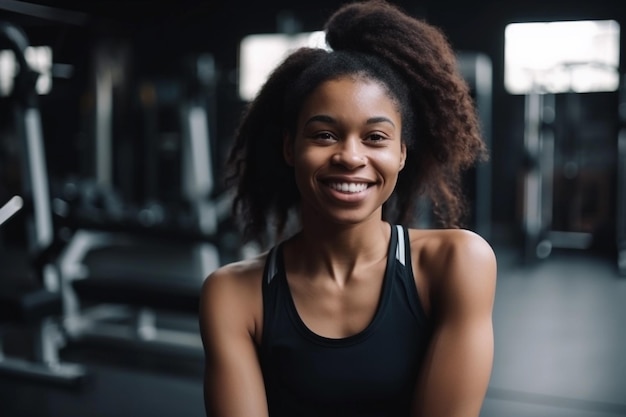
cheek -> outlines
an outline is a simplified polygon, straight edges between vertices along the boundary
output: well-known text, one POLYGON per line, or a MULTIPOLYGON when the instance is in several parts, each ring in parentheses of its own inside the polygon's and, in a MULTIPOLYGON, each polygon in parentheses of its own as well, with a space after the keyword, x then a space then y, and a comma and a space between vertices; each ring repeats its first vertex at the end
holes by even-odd
POLYGON ((403 167, 403 158, 401 154, 393 152, 389 152, 388 154, 382 155, 378 158, 380 169, 384 171, 389 174, 398 174, 403 167))
POLYGON ((324 151, 324 148, 302 147, 295 147, 295 154, 293 159, 295 167, 302 171, 309 171, 317 169, 326 163, 328 156, 324 151))

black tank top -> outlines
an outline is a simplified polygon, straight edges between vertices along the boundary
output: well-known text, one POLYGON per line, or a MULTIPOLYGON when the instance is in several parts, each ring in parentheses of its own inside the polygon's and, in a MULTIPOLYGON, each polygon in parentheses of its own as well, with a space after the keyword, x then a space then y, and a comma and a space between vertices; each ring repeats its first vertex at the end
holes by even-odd
POLYGON ((352 417, 408 417, 418 372, 430 336, 430 327, 419 300, 412 271, 408 232, 401 226, 392 226, 386 269, 378 307, 372 320, 362 332, 348 337, 337 339, 322 337, 306 327, 297 312, 287 284, 281 243, 273 248, 268 255, 265 267, 263 286, 263 335, 259 352, 264 378, 270 417, 352 417))

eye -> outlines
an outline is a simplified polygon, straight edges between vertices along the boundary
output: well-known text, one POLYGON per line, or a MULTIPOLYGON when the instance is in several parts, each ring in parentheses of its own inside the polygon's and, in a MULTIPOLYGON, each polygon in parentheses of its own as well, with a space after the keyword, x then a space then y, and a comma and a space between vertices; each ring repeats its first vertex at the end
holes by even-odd
POLYGON ((370 143, 376 144, 380 144, 388 139, 389 138, 385 135, 377 132, 374 132, 367 135, 365 140, 370 143))
POLYGON ((316 132, 316 133, 312 135, 313 139, 320 141, 331 141, 335 140, 335 137, 329 132, 316 132))

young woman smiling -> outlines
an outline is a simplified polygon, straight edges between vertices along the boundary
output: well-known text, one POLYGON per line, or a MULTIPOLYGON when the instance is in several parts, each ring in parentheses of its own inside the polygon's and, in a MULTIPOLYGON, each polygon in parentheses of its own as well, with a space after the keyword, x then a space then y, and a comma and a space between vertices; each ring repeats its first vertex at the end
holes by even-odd
POLYGON ((274 71, 244 115, 229 160, 237 190, 235 209, 244 226, 245 237, 261 241, 271 235, 271 248, 258 257, 223 266, 209 276, 203 287, 200 310, 200 326, 206 353, 205 401, 208 415, 217 417, 348 416, 478 417, 486 391, 493 361, 492 311, 496 277, 496 260, 490 245, 475 233, 460 228, 463 212, 460 178, 462 171, 486 154, 470 94, 456 68, 455 55, 439 30, 385 2, 376 0, 342 6, 330 17, 325 28, 331 51, 305 48, 295 51, 274 71), (429 198, 442 227, 419 229, 412 227, 419 198, 429 198), (294 233, 286 233, 288 220, 295 212, 299 223, 294 233))

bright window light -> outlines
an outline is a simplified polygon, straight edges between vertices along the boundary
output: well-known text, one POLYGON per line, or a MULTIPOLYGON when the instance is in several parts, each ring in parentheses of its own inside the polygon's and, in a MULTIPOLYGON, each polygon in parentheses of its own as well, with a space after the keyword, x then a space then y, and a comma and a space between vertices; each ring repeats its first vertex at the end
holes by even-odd
POLYGON ((578 21, 515 23, 507 25, 505 32, 505 72, 504 81, 506 90, 513 94, 576 92, 596 92, 617 90, 619 85, 619 46, 620 28, 618 22, 611 20, 601 21, 578 21))
MULTIPOLYGON (((28 46, 25 51, 25 59, 34 71, 38 72, 39 76, 36 83, 36 90, 38 94, 47 94, 51 91, 52 85, 52 78, 51 69, 53 64, 52 59, 52 49, 47 46, 28 46)), ((15 76, 19 70, 19 66, 12 50, 0 50, 0 96, 7 96, 11 93, 15 76)))
POLYGON ((273 69, 291 52, 301 47, 328 48, 325 41, 325 33, 320 31, 292 35, 282 34, 262 34, 250 35, 241 40, 239 51, 239 95, 242 100, 249 101, 253 99, 273 69))

